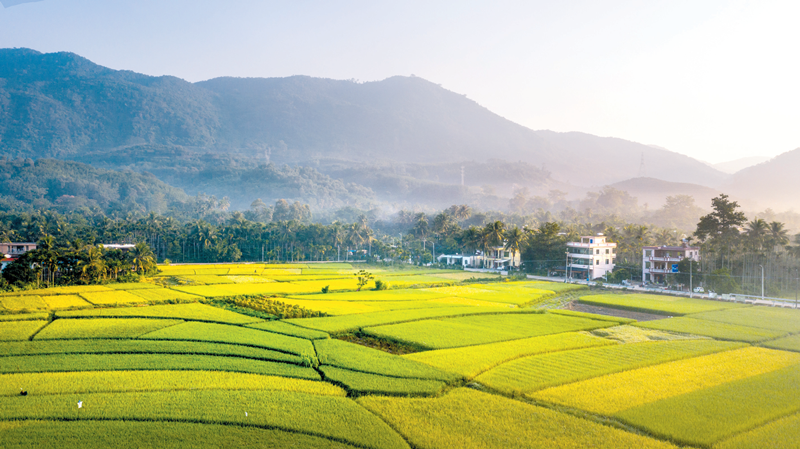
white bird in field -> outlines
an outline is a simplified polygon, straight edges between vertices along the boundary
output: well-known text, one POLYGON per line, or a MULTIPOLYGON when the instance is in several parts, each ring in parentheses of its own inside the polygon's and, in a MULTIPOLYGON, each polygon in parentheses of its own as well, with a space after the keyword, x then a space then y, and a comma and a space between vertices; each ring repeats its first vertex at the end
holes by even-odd
POLYGON ((245 414, 246 418, 248 415, 248 414, 246 411, 245 414))
POLYGON ((77 402, 78 408, 82 408, 83 404, 83 403, 84 402, 80 401, 78 403, 77 402))

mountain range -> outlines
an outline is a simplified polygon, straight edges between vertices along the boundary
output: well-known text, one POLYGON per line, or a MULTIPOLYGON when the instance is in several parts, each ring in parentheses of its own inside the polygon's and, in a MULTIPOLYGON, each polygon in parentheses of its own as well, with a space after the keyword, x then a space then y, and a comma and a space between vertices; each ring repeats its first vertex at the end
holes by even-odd
POLYGON ((385 201, 423 202, 435 192, 438 203, 475 198, 486 184, 497 186, 496 194, 510 196, 511 190, 523 185, 538 193, 554 188, 581 191, 645 176, 673 183, 690 183, 708 187, 726 186, 729 175, 692 158, 665 149, 620 139, 575 132, 560 133, 526 128, 497 115, 467 97, 417 77, 395 77, 368 83, 297 76, 282 78, 218 78, 193 84, 172 76, 157 77, 106 68, 72 53, 41 53, 27 49, 0 49, 0 153, 11 157, 69 159, 113 169, 148 171, 191 194, 202 191, 220 196, 228 195, 239 208, 256 198, 274 199, 286 180, 276 173, 295 167, 291 175, 335 191, 346 200, 322 200, 319 207, 385 201), (263 175, 273 181, 262 183, 251 181, 263 175), (257 171, 273 164, 269 176, 257 171), (467 172, 462 186, 461 167, 467 172))

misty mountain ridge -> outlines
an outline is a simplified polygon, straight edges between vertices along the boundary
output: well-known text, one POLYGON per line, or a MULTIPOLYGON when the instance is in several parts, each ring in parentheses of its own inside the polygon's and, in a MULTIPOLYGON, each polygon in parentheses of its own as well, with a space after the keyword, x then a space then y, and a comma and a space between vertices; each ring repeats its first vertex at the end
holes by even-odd
POLYGON ((757 165, 768 161, 772 158, 761 156, 750 156, 728 161, 709 165, 725 173, 733 174, 752 166, 757 165))
POLYGON ((0 153, 15 157, 72 159, 112 169, 121 168, 150 172, 187 192, 228 196, 238 208, 257 198, 268 200, 280 195, 311 201, 316 198, 319 207, 355 206, 364 207, 382 202, 443 204, 470 201, 482 204, 493 195, 510 196, 515 188, 526 187, 536 195, 551 189, 580 192, 640 177, 644 160, 644 176, 666 181, 712 187, 725 183, 728 175, 694 159, 656 146, 577 132, 534 131, 497 115, 469 99, 418 77, 396 77, 366 83, 299 76, 283 78, 218 78, 193 84, 171 76, 156 77, 109 69, 70 53, 43 54, 29 49, 0 49, 0 153), (467 182, 461 187, 460 166, 467 166, 467 182))

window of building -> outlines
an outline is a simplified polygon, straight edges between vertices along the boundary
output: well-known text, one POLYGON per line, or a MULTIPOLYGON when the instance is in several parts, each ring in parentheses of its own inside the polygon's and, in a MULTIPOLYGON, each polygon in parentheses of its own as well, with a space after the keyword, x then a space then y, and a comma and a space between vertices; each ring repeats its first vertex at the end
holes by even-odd
POLYGON ((609 259, 606 259, 605 262, 606 265, 610 264, 609 263, 609 259))
POLYGON ((608 250, 607 248, 605 251, 605 254, 609 254, 610 252, 609 248, 608 250))
POLYGON ((600 260, 598 258, 596 261, 596 265, 599 265, 600 260))
POLYGON ((600 250, 598 249, 597 248, 595 254, 600 254, 600 250))
POLYGON ((645 262, 645 268, 649 269, 651 267, 651 263, 648 261, 649 262, 645 262))
POLYGON ((645 256, 647 257, 651 257, 652 255, 652 250, 645 250, 645 256))

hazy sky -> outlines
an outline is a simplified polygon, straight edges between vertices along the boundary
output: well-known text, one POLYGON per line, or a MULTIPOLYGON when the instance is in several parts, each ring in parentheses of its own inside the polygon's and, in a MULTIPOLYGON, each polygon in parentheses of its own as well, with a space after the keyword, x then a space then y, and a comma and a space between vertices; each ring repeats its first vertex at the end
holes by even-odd
POLYGON ((800 26, 800 2, 796 1, 465 1, 303 1, 225 0, 46 0, 29 4, 21 0, 0 0, 4 5, 23 3, 0 10, 0 47, 29 47, 43 52, 72 51, 102 65, 154 75, 171 74, 194 82, 219 76, 279 77, 300 74, 340 79, 379 80, 392 76, 415 74, 471 98, 500 115, 531 128, 584 132, 653 144, 714 163, 751 155, 771 156, 800 147, 800 26))

